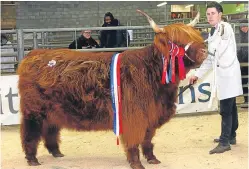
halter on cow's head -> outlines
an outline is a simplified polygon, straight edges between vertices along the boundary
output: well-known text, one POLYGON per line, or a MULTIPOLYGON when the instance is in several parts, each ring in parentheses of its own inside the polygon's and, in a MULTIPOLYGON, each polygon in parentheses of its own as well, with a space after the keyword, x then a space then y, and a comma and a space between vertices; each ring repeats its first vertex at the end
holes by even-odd
POLYGON ((199 31, 194 28, 194 26, 198 23, 200 15, 198 11, 198 13, 194 20, 190 23, 189 24, 177 23, 165 26, 161 28, 154 22, 152 18, 147 15, 147 14, 140 10, 136 11, 144 15, 148 20, 151 26, 156 34, 154 39, 154 43, 158 50, 163 54, 165 59, 169 59, 170 56, 173 51, 172 50, 172 49, 177 48, 181 49, 176 51, 183 53, 183 59, 186 67, 191 68, 193 68, 199 66, 204 60, 207 56, 207 54, 205 46, 204 41, 199 31))

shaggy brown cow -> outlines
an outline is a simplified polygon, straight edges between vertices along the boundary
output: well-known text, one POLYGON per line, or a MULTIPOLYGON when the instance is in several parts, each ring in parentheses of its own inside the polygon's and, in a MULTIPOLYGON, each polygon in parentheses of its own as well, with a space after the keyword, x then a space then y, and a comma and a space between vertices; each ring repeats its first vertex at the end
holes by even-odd
MULTIPOLYGON (((113 53, 109 52, 87 53, 74 51, 66 49, 48 50, 40 50, 32 51, 23 59, 18 68, 19 80, 20 105, 21 119, 21 139, 26 158, 29 165, 39 165, 36 155, 38 142, 43 139, 48 150, 54 157, 62 157, 63 155, 59 149, 59 134, 61 129, 65 128, 83 131, 89 131, 112 130, 113 116, 110 88, 110 64, 113 53), (51 66, 47 66, 50 60, 55 60, 56 64, 51 66)), ((162 53, 166 58, 170 58, 168 42, 169 40, 180 46, 185 46, 191 42, 193 42, 187 52, 188 57, 184 57, 185 66, 187 71, 194 67, 199 66, 206 57, 204 42, 199 32, 189 25, 180 24, 174 24, 159 28, 145 13, 156 34, 153 44, 142 49, 134 50, 128 50, 122 53, 120 70, 121 74, 122 108, 122 121, 123 132, 121 136, 121 142, 125 149, 130 166, 134 169, 145 169, 140 161, 138 145, 141 145, 143 154, 150 164, 156 164, 160 163, 153 153, 153 144, 150 142, 155 134, 155 130, 161 126, 166 122, 175 114, 176 108, 175 104, 177 96, 177 91, 179 82, 178 73, 176 70, 176 83, 165 84, 161 84, 161 78, 163 66, 162 59, 162 53)))

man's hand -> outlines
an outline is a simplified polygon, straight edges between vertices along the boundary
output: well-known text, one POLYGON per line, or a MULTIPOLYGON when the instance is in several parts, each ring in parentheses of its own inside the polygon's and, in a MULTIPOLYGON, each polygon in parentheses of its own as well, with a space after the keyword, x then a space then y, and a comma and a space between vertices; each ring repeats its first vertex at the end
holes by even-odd
POLYGON ((198 78, 197 76, 192 76, 191 78, 190 76, 189 83, 189 84, 193 85, 194 84, 197 82, 198 78))

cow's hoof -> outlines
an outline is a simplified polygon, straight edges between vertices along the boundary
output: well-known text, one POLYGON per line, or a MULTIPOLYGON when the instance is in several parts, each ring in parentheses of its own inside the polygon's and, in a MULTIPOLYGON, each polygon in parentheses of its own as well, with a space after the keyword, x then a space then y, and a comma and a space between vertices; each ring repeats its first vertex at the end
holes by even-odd
POLYGON ((49 151, 49 153, 53 155, 53 157, 64 157, 64 155, 59 151, 61 150, 56 149, 58 150, 49 151))
POLYGON ((25 157, 27 160, 28 165, 32 166, 36 166, 41 165, 38 161, 38 160, 35 156, 31 155, 26 155, 26 157, 25 157))
POLYGON ((31 166, 35 166, 42 165, 36 160, 29 160, 31 161, 27 161, 30 167, 31 166))
POLYGON ((131 163, 130 165, 132 169, 145 169, 141 163, 131 163))
POLYGON ((149 164, 157 164, 162 163, 160 161, 155 158, 156 159, 153 159, 147 160, 149 164))
POLYGON ((63 157, 65 156, 61 153, 52 153, 53 157, 63 157))

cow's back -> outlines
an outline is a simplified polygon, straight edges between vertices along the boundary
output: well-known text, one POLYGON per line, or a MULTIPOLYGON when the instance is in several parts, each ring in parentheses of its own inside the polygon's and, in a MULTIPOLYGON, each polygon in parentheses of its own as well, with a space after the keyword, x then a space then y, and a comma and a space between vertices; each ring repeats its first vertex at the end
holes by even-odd
POLYGON ((96 53, 92 52, 83 52, 75 51, 68 49, 37 49, 30 52, 29 52, 21 62, 18 67, 18 71, 17 72, 19 76, 25 75, 29 75, 34 72, 41 71, 48 67, 49 61, 54 60, 55 60, 57 64, 62 63, 67 63, 81 61, 85 60, 86 61, 92 60, 93 61, 102 61, 106 62, 106 60, 110 60, 113 53, 109 52, 100 52, 96 53))

